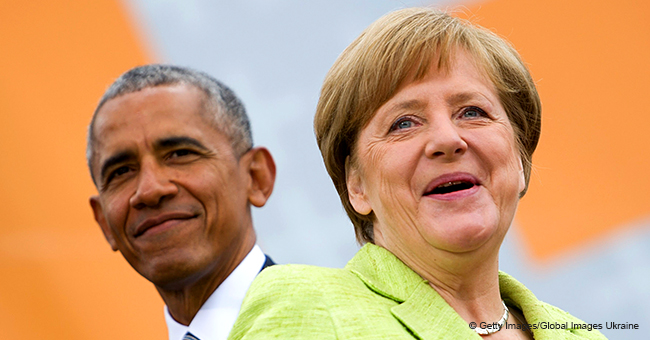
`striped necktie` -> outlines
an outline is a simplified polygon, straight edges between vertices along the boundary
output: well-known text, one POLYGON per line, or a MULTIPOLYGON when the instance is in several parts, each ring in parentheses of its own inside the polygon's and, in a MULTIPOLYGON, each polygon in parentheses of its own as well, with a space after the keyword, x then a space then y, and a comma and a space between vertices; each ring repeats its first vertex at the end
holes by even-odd
POLYGON ((193 333, 187 332, 183 338, 183 340, 201 340, 192 334, 193 333))

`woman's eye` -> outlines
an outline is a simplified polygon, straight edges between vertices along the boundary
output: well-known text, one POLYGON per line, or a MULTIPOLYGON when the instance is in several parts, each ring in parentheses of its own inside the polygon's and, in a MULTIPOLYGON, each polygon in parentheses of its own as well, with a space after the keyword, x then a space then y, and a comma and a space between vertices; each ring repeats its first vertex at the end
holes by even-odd
POLYGON ((398 128, 403 129, 407 128, 412 127, 413 123, 412 121, 402 121, 398 123, 398 128))
POLYGON ((391 126, 390 131, 398 130, 403 129, 407 129, 412 127, 415 126, 415 122, 410 118, 406 117, 407 118, 402 118, 398 120, 391 126))
POLYGON ((476 118, 486 116, 486 112, 481 109, 477 107, 467 107, 462 113, 462 117, 467 118, 476 118))

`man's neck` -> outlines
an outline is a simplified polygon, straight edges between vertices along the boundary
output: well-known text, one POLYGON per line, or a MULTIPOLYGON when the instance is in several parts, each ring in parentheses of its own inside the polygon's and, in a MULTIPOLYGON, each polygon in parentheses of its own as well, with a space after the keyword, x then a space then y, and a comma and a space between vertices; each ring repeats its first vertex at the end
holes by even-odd
POLYGON ((255 243, 255 238, 252 239, 234 250, 228 258, 224 259, 216 259, 214 265, 207 273, 200 275, 197 279, 191 280, 180 289, 166 289, 162 287, 156 286, 156 288, 163 299, 171 316, 178 322, 186 326, 189 325, 192 320, 206 301, 212 294, 235 269, 252 249, 255 243))

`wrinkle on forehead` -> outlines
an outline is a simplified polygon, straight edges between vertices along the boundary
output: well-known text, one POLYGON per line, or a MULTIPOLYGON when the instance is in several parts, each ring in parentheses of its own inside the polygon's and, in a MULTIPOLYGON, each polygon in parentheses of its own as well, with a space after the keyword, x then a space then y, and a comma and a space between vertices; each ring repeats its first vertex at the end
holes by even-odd
MULTIPOLYGON (((146 145, 151 145, 149 138, 146 132, 147 127, 151 126, 151 122, 137 122, 147 118, 146 115, 166 115, 164 120, 161 116, 159 121, 153 120, 157 124, 166 124, 165 122, 170 116, 177 121, 168 124, 171 135, 187 134, 180 130, 173 132, 174 128, 183 126, 188 127, 194 125, 190 123, 193 116, 185 114, 175 114, 180 110, 191 110, 208 124, 214 126, 212 120, 208 120, 202 113, 204 107, 205 93, 192 85, 181 84, 165 85, 144 88, 138 91, 127 93, 107 101, 96 114, 93 126, 92 152, 90 162, 93 174, 97 171, 98 162, 111 155, 101 155, 100 150, 113 147, 115 143, 122 144, 123 140, 115 136, 116 132, 129 127, 140 125, 140 131, 146 145), (185 96, 161 96, 161 90, 175 94, 185 94, 185 96)), ((129 148, 127 142, 118 149, 129 148)), ((109 149, 109 153, 114 153, 119 151, 109 149)), ((98 179, 93 175, 94 180, 98 179)), ((187 132, 192 130, 183 130, 187 132)))

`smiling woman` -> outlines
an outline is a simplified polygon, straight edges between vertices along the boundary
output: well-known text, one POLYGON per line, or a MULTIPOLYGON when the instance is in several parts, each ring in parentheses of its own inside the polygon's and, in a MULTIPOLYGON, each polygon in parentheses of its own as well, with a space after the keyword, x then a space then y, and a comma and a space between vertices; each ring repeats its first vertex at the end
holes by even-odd
MULTIPOLYGON (((411 257, 414 266, 426 268, 427 258, 433 249, 457 252, 476 251, 487 242, 500 242, 514 215, 518 194, 525 189, 523 166, 516 146, 512 127, 492 85, 476 68, 467 53, 460 48, 449 61, 449 69, 440 69, 437 64, 430 65, 429 70, 421 80, 407 79, 405 85, 397 89, 395 95, 378 109, 374 116, 360 132, 349 159, 347 181, 349 199, 356 213, 366 216, 373 212, 373 241, 401 258, 411 257)), ((433 282, 435 274, 425 278, 433 282)))
POLYGON ((373 23, 343 52, 326 77, 315 117, 316 136, 325 164, 361 242, 366 244, 344 269, 328 269, 305 266, 277 266, 261 274, 250 289, 230 339, 300 338, 363 339, 467 339, 485 337, 500 339, 603 339, 598 331, 532 328, 528 326, 540 322, 579 324, 583 322, 554 307, 540 301, 518 281, 498 270, 498 251, 512 221, 520 198, 525 194, 531 170, 531 159, 539 138, 541 106, 533 81, 516 51, 497 35, 433 9, 417 8, 393 12, 373 23))

